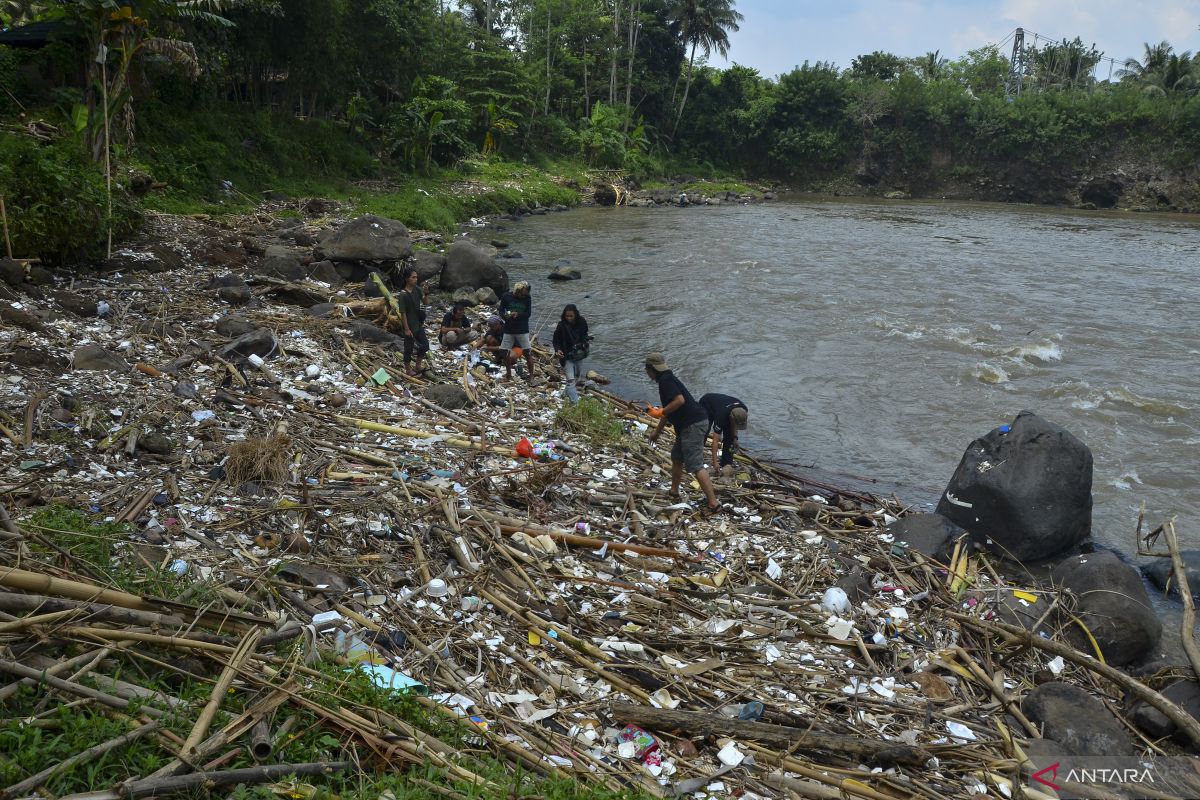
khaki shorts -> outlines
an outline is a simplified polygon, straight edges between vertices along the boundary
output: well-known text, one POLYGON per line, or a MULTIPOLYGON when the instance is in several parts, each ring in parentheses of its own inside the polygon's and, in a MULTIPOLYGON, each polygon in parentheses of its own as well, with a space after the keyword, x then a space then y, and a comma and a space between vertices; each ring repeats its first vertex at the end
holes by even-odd
POLYGON ((671 458, 674 463, 682 463, 686 471, 690 473, 695 473, 705 468, 706 464, 704 449, 707 438, 707 419, 688 425, 682 429, 676 429, 676 437, 671 452, 671 458))

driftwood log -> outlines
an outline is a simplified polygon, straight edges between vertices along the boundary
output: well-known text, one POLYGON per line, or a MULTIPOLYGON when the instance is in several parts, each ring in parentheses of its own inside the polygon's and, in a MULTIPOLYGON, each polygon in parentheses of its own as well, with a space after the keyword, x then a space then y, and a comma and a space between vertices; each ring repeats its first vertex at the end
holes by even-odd
POLYGON ((673 710, 625 704, 610 704, 610 711, 618 721, 661 730, 677 730, 692 736, 722 735, 756 741, 777 747, 802 751, 819 751, 840 753, 879 763, 922 766, 931 758, 931 754, 922 748, 891 742, 869 740, 821 731, 727 718, 718 714, 673 710))

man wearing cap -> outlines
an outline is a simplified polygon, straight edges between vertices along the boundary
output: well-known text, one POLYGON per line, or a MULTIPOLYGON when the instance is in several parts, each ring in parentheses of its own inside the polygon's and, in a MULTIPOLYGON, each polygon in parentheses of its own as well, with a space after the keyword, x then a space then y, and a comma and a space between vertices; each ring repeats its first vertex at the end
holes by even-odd
POLYGON ((506 378, 511 378, 511 367, 515 362, 518 352, 523 352, 525 358, 527 371, 527 380, 533 379, 533 356, 529 332, 529 322, 531 314, 531 299, 529 282, 519 281, 514 284, 513 289, 502 296, 500 303, 500 315, 504 320, 504 334, 500 348, 512 354, 505 358, 506 378), (514 347, 521 349, 515 352, 514 347))
POLYGON ((708 514, 720 510, 705 464, 704 445, 709 425, 707 414, 669 367, 663 354, 655 352, 645 356, 644 366, 647 376, 658 385, 662 412, 657 426, 650 434, 650 441, 656 441, 669 419, 675 430, 675 442, 671 451, 671 499, 680 499, 679 489, 684 468, 696 477, 706 497, 708 514))
POLYGON ((723 469, 727 466, 732 473, 732 466, 738 442, 737 432, 746 428, 748 417, 748 411, 746 405, 738 399, 731 396, 714 393, 709 393, 702 396, 698 401, 708 415, 708 429, 711 447, 711 462, 714 468, 723 469), (718 439, 720 433, 721 453, 719 463, 717 457, 718 439))

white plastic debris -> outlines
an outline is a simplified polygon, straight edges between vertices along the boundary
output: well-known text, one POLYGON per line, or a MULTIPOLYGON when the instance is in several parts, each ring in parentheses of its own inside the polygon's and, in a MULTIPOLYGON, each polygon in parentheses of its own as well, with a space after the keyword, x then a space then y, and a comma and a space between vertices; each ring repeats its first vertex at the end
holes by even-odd
POLYGON ((738 749, 735 742, 729 740, 721 749, 718 753, 718 758, 725 766, 735 767, 742 763, 745 758, 745 754, 738 749))
POLYGON ((851 608, 847 593, 839 587, 829 587, 824 593, 821 602, 821 608, 828 613, 841 615, 849 612, 851 608))
POLYGON ((961 723, 949 720, 946 724, 948 730, 952 737, 961 742, 971 741, 975 741, 977 738, 974 732, 969 728, 961 723))
POLYGON ((1047 663, 1047 667, 1055 676, 1059 675, 1064 671, 1065 667, 1064 659, 1060 656, 1056 656, 1047 663))

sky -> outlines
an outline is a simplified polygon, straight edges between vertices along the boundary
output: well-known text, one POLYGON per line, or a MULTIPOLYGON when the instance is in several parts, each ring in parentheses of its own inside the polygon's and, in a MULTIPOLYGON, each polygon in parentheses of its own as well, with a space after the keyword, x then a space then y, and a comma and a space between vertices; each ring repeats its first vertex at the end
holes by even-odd
POLYGON ((745 17, 738 32, 732 33, 728 63, 714 53, 710 63, 720 67, 732 62, 758 69, 764 76, 773 77, 807 61, 830 61, 846 69, 856 55, 879 50, 912 57, 936 50, 951 60, 985 44, 1002 42, 1018 25, 1026 30, 1027 43, 1033 43, 1033 32, 1054 39, 1079 37, 1121 63, 1128 57, 1142 58, 1145 43, 1171 42, 1177 51, 1200 51, 1200 0, 928 0, 736 0, 736 7, 745 17))

